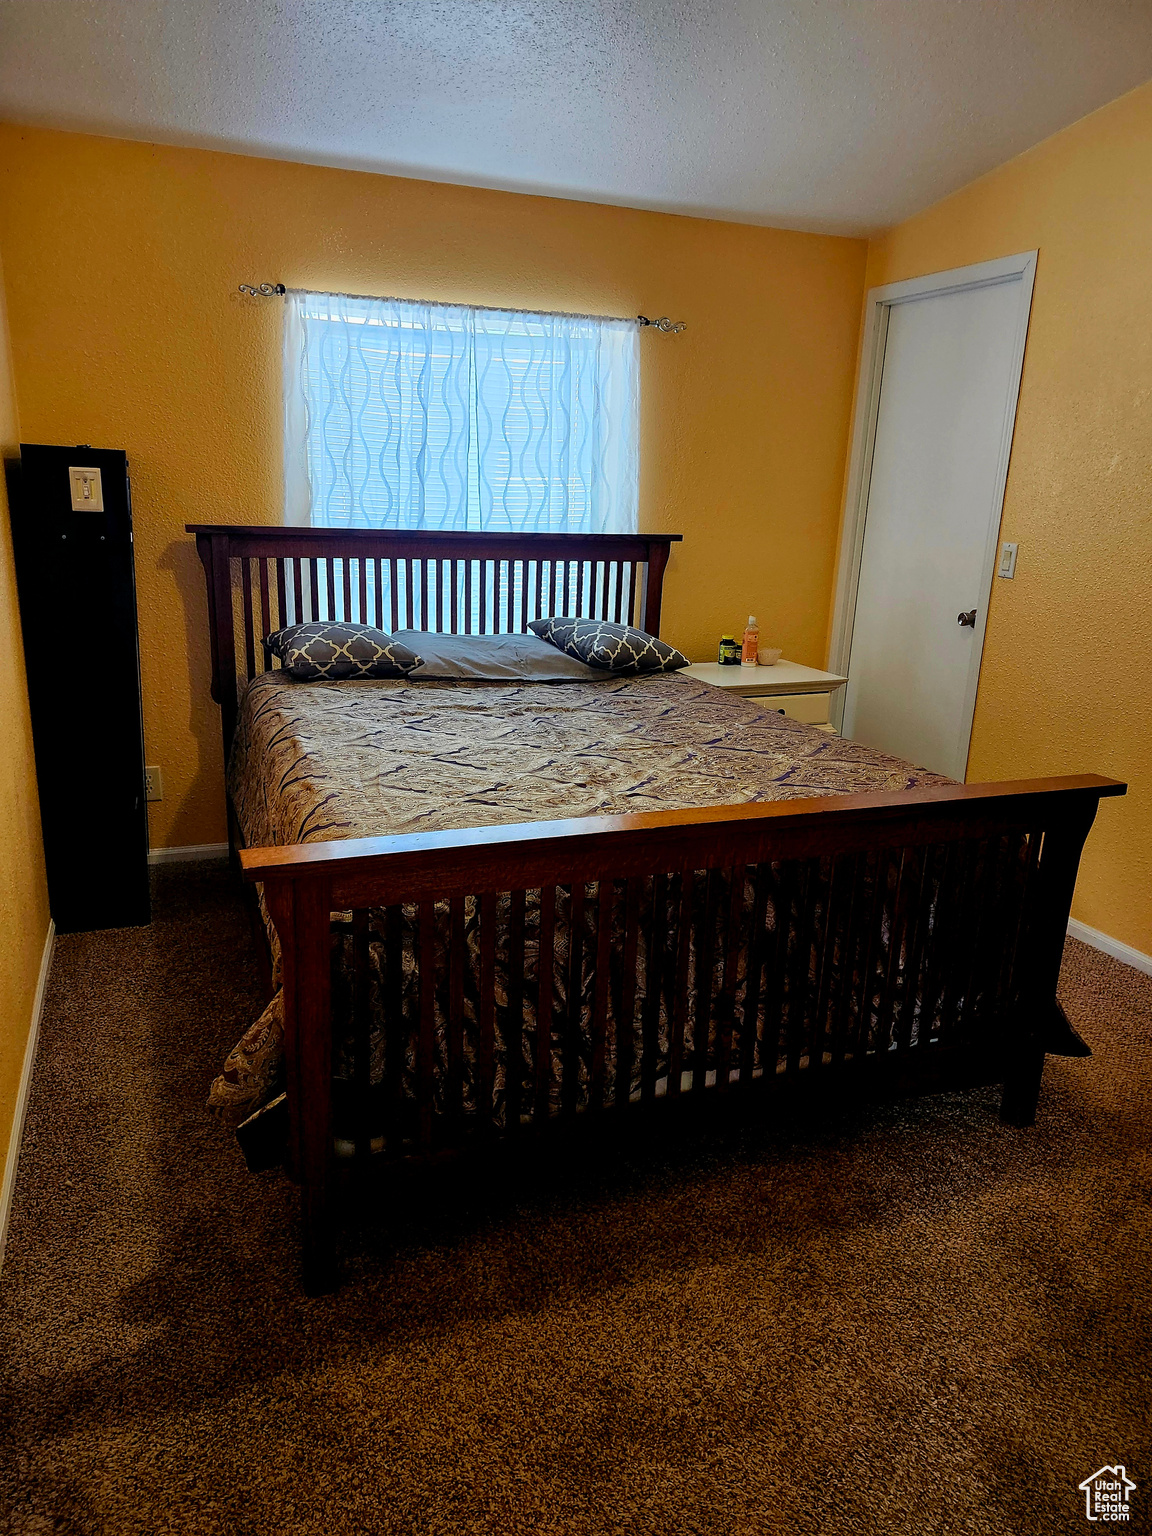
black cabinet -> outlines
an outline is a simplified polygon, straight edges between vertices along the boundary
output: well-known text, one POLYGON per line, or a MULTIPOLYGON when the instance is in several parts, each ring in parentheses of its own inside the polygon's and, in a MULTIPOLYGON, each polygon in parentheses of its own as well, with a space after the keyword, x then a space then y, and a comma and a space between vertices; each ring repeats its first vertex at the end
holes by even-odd
POLYGON ((69 932, 149 923, 148 843, 132 527, 127 457, 123 451, 21 444, 21 457, 9 476, 13 540, 51 910, 58 931, 69 932))

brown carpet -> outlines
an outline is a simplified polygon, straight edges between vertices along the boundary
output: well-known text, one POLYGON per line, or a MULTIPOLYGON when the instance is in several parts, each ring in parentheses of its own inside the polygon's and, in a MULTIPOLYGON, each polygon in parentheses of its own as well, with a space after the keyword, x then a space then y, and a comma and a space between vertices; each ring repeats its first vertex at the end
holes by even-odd
POLYGON ((348 1280, 338 1296, 308 1301, 297 1288, 294 1193, 278 1173, 248 1176, 230 1139, 201 1110, 206 1083, 259 1002, 247 921, 222 868, 163 871, 153 927, 61 939, 42 1031, 0 1302, 0 1531, 347 1536, 371 1533, 671 1536, 908 1532, 1021 1533, 1089 1531, 1077 1483, 1105 1463, 1123 1463, 1137 1483, 1128 1530, 1152 1529, 1152 1338, 1149 1107, 1152 1096, 1152 980, 1070 942, 1061 997, 1095 1057, 1049 1062, 1038 1126, 1022 1133, 1000 1127, 991 1091, 854 1111, 793 1128, 729 1129, 647 1153, 603 1156, 580 1175, 557 1168, 494 1184, 444 1173, 411 1189, 384 1222, 350 1235, 348 1280))

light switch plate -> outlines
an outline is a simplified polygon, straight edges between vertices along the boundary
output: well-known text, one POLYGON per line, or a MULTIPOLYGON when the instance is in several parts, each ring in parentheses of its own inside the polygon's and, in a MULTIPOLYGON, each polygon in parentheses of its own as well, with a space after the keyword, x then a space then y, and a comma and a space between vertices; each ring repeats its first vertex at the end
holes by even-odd
POLYGON ((1016 543, 1005 542, 1001 546, 997 573, 1000 578, 1007 579, 1014 579, 1018 547, 1016 543))
POLYGON ((103 512, 101 472, 99 468, 69 466, 72 510, 80 512, 103 512))

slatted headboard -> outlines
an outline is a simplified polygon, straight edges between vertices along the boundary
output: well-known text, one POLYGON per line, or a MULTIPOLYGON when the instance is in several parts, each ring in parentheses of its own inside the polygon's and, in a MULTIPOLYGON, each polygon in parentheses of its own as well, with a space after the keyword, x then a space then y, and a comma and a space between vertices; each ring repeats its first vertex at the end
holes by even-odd
POLYGON ((519 534, 426 532, 188 524, 206 573, 212 660, 212 696, 221 707, 226 761, 231 748, 241 685, 270 667, 260 643, 264 635, 286 624, 325 618, 351 619, 387 630, 416 629, 456 633, 521 633, 538 617, 578 615, 635 624, 653 634, 659 633, 663 577, 671 545, 682 535, 519 534))

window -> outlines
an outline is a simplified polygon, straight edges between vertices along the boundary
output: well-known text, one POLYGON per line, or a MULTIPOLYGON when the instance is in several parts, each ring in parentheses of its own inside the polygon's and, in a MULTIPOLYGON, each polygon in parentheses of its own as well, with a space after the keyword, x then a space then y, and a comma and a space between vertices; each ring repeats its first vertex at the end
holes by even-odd
POLYGON ((491 310, 451 305, 297 292, 289 294, 285 338, 286 522, 339 527, 534 532, 631 532, 637 528, 637 322, 491 310))

